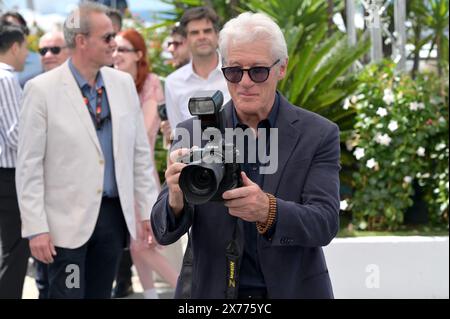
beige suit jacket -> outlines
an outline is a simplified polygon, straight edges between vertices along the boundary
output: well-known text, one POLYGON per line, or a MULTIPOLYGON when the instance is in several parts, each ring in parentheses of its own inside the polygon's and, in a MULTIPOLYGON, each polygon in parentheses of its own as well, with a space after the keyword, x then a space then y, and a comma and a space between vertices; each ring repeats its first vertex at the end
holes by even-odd
MULTIPOLYGON (((49 232, 56 246, 71 249, 82 246, 92 235, 98 216, 103 192, 104 158, 91 117, 85 105, 79 88, 66 62, 58 68, 37 77, 27 83, 24 94, 24 100, 19 123, 19 140, 16 176, 17 190, 22 222, 22 237, 28 237, 42 233, 49 232)), ((134 82, 128 74, 105 66, 101 71, 111 111, 114 161, 117 184, 122 210, 131 236, 136 239, 136 216, 142 220, 148 219, 157 195, 157 187, 153 175, 154 170, 151 152, 147 138, 142 114, 134 82)))

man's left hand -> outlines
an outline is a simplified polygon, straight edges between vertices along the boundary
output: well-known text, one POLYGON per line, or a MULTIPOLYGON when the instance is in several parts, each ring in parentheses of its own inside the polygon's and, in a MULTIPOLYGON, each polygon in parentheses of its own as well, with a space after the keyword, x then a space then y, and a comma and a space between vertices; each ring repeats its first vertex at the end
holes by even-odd
POLYGON ((256 183, 252 182, 246 175, 244 172, 241 172, 242 182, 243 180, 243 186, 238 188, 227 191, 223 193, 224 205, 229 208, 229 214, 237 217, 249 222, 259 222, 264 223, 267 221, 269 210, 269 200, 267 196, 256 183))
POLYGON ((157 243, 154 239, 153 233, 151 228, 150 221, 148 220, 143 220, 142 222, 141 220, 141 225, 140 230, 141 228, 141 233, 139 234, 139 238, 142 242, 151 247, 158 245, 157 244, 157 243))

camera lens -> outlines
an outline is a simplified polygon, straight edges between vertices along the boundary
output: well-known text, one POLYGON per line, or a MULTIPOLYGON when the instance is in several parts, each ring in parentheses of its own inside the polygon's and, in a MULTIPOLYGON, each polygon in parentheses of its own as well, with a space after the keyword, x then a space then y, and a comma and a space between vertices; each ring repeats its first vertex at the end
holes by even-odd
POLYGON ((202 167, 198 167, 192 170, 190 175, 192 183, 189 184, 192 192, 197 194, 201 196, 209 194, 213 189, 215 185, 215 178, 212 171, 202 167))
POLYGON ((223 179, 224 169, 223 165, 219 164, 206 164, 208 163, 194 164, 191 163, 182 169, 179 180, 179 184, 187 201, 192 204, 203 204, 207 202, 215 195, 222 180, 223 179))

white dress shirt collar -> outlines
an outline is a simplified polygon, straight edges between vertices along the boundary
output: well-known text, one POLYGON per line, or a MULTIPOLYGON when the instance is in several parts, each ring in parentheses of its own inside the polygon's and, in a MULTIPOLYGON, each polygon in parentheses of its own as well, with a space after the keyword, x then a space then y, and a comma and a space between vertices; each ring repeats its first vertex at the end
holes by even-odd
MULTIPOLYGON (((184 76, 184 80, 186 81, 191 77, 197 77, 202 78, 197 74, 196 74, 193 68, 193 61, 191 58, 191 61, 186 65, 185 72, 183 75, 184 76)), ((217 51, 218 63, 215 69, 212 70, 208 77, 210 77, 212 73, 217 72, 222 73, 221 67, 222 69, 222 58, 219 52, 217 50, 216 53, 217 51)))
POLYGON ((0 63, 0 69, 13 72, 14 70, 14 69, 11 65, 1 62, 0 63))

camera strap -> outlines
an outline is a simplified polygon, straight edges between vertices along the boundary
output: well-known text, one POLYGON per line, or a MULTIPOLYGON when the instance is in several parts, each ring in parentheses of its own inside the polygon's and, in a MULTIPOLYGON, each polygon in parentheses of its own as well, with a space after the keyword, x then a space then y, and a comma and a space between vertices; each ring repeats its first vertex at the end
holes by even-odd
POLYGON ((238 297, 239 275, 240 261, 241 255, 240 250, 240 246, 238 242, 237 233, 237 227, 238 222, 237 218, 234 226, 233 235, 231 240, 227 246, 226 251, 226 258, 227 262, 226 267, 227 273, 226 271, 227 276, 226 280, 227 282, 226 299, 235 299, 238 297))

